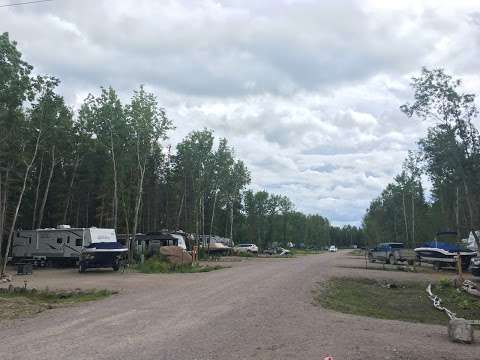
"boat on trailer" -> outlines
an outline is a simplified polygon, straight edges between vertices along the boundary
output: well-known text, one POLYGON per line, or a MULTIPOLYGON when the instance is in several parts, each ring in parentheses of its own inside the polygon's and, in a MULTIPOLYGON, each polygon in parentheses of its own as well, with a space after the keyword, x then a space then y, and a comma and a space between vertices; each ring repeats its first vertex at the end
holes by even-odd
POLYGON ((429 263, 433 265, 436 270, 440 269, 442 267, 456 267, 457 256, 460 256, 461 260, 462 269, 466 270, 469 266, 472 258, 476 257, 477 253, 456 244, 438 241, 438 237, 448 235, 457 235, 457 232, 438 232, 434 240, 414 249, 421 262, 429 263))

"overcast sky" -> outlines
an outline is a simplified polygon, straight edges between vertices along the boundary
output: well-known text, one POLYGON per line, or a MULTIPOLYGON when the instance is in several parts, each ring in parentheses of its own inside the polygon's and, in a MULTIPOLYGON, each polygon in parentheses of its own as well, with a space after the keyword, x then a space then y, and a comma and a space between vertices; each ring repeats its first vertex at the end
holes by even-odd
MULTIPOLYGON (((8 31, 37 72, 58 76, 63 82, 61 90, 72 106, 78 106, 89 92, 97 93, 100 86, 114 86, 126 99, 141 83, 156 94, 177 128, 168 141, 172 146, 192 130, 206 127, 214 130, 217 137, 226 137, 252 172, 252 188, 288 195, 301 211, 327 216, 335 224, 359 224, 369 203, 398 172, 408 149, 413 149, 429 124, 405 117, 397 108, 413 97, 408 80, 423 67, 442 67, 463 79, 468 90, 480 94, 480 1, 429 1, 277 0, 245 1, 57 0, 52 2, 0 9, 0 31, 8 31)), ((0 5, 18 1, 0 0, 0 5)))

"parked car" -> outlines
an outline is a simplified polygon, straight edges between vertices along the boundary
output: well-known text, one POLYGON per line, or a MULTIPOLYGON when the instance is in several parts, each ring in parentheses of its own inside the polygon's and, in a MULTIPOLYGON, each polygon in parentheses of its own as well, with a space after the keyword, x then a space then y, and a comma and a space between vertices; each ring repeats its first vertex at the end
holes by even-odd
POLYGON ((274 255, 283 256, 287 256, 291 254, 290 250, 285 249, 281 247, 272 247, 274 248, 269 248, 264 250, 263 253, 267 255, 274 255))
POLYGON ((329 248, 329 252, 337 252, 337 249, 335 245, 331 245, 329 248))
POLYGON ((470 264, 470 270, 473 276, 480 276, 480 256, 479 258, 477 254, 477 257, 472 258, 470 264))
POLYGON ((388 264, 396 264, 400 262, 406 262, 409 264, 414 264, 416 257, 416 253, 410 249, 406 249, 404 243, 389 242, 391 243, 382 243, 373 248, 368 251, 368 257, 370 262, 382 261, 388 264))
POLYGON ((240 253, 248 253, 257 254, 258 252, 258 247, 254 244, 239 244, 234 247, 234 251, 240 253))

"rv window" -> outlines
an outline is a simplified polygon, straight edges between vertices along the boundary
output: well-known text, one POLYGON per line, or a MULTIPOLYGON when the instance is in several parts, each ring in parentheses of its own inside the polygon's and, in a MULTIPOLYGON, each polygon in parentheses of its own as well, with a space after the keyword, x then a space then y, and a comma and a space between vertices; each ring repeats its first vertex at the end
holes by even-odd
POLYGON ((76 244, 75 245, 80 247, 81 245, 82 247, 82 239, 76 239, 76 244))
POLYGON ((29 238, 29 244, 33 243, 32 242, 32 240, 30 236, 29 238))
POLYGON ((70 236, 67 236, 67 243, 70 243, 70 236))
POLYGON ((62 238, 57 238, 57 243, 60 244, 62 243, 62 238))

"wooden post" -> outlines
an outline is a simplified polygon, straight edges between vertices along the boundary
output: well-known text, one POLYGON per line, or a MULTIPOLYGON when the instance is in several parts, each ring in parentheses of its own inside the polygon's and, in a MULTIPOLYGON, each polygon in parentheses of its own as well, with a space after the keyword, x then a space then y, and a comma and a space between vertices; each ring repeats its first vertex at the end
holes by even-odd
POLYGON ((462 283, 463 284, 464 281, 463 276, 462 265, 460 253, 458 253, 457 258, 457 262, 458 280, 458 284, 460 287, 462 283))

